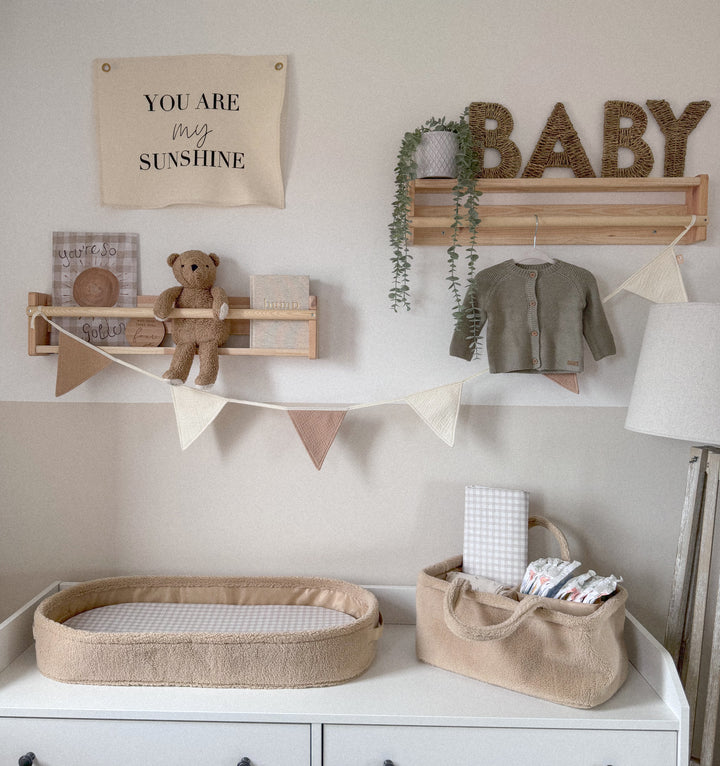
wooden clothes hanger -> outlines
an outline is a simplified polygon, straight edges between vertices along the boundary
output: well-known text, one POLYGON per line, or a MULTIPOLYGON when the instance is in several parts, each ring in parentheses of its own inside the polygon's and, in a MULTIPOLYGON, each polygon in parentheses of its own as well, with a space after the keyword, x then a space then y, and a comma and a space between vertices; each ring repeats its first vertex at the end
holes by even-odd
POLYGON ((536 244, 539 221, 537 214, 535 214, 535 228, 532 249, 519 258, 515 258, 515 263, 522 264, 528 264, 555 263, 554 259, 542 250, 537 249, 536 244))

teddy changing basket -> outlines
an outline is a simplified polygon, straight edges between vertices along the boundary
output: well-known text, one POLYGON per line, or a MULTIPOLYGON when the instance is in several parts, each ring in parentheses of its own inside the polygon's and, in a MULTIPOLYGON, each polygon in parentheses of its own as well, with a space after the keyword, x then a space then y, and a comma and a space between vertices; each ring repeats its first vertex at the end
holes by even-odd
POLYGON ((120 577, 95 580, 70 587, 44 600, 35 611, 33 627, 38 668, 47 677, 69 683, 121 685, 292 688, 327 686, 347 682, 364 672, 372 663, 383 624, 376 597, 364 588, 340 580, 298 577, 120 577))

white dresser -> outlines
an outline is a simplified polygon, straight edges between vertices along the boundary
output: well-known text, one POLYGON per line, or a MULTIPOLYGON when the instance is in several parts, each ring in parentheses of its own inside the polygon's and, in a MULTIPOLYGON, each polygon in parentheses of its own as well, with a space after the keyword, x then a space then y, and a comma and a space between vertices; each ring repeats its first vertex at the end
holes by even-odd
POLYGON ((418 662, 415 656, 413 616, 414 587, 369 587, 379 598, 386 625, 373 666, 357 680, 330 688, 284 690, 112 687, 61 684, 45 678, 36 670, 31 630, 32 616, 38 601, 63 586, 57 582, 0 626, 0 766, 16 766, 23 755, 35 753, 35 766, 341 766, 434 766, 685 766, 688 762, 688 707, 669 654, 630 616, 627 625, 628 648, 633 666, 624 687, 610 700, 594 710, 577 710, 500 689, 418 662))

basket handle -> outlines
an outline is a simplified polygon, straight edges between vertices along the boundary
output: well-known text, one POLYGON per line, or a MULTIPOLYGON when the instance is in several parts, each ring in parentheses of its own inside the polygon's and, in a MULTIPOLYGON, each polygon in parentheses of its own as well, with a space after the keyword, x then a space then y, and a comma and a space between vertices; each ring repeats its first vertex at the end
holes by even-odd
POLYGON ((528 519, 528 526, 530 529, 534 527, 539 526, 546 528, 555 538, 559 545, 562 559, 568 561, 572 560, 570 554, 567 539, 563 532, 553 523, 546 518, 541 516, 530 516, 528 519))
MULTIPOLYGON (((536 596, 528 596, 522 600, 517 602, 517 606, 506 620, 493 625, 471 625, 462 621, 456 613, 455 608, 462 591, 469 587, 469 581, 458 578, 451 582, 445 594, 444 603, 444 618, 449 629, 457 636, 466 640, 479 641, 485 641, 505 638, 513 633, 528 616, 543 604, 543 598, 536 596)), ((483 597, 484 593, 475 593, 476 597, 482 602, 488 603, 483 597)))
MULTIPOLYGON (((444 605, 444 615, 446 624, 453 633, 459 637, 467 640, 484 641, 504 638, 512 634, 529 615, 546 602, 540 596, 528 596, 517 602, 517 606, 505 621, 492 625, 471 625, 460 620, 456 612, 457 603, 463 590, 469 587, 469 581, 458 578, 451 582, 445 594, 444 605)), ((561 559, 570 561, 570 556, 568 542, 563 532, 553 523, 544 517, 531 515, 528 519, 528 528, 539 526, 544 527, 554 536, 560 547, 561 559)), ((475 597, 480 601, 492 605, 487 599, 483 598, 484 594, 478 592, 475 597)))

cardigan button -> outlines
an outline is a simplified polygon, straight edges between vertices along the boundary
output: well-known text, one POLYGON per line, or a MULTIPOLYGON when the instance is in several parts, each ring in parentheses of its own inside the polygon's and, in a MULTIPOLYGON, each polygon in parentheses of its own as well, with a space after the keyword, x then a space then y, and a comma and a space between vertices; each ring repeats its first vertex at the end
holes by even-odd
POLYGON ((531 278, 535 278, 537 276, 536 272, 530 272, 529 275, 531 278))
POLYGON ((535 365, 539 364, 538 363, 538 359, 534 358, 532 360, 532 364, 535 365))
POLYGON ((537 305, 536 301, 530 301, 529 305, 532 307, 535 307, 537 305))
POLYGON ((537 331, 533 331, 532 330, 531 335, 534 337, 538 336, 538 332, 537 331))

